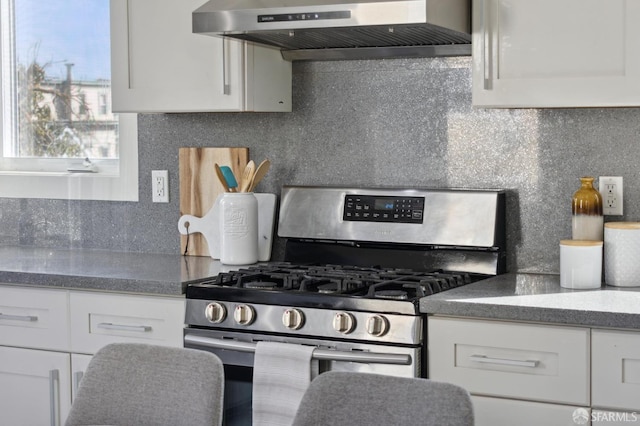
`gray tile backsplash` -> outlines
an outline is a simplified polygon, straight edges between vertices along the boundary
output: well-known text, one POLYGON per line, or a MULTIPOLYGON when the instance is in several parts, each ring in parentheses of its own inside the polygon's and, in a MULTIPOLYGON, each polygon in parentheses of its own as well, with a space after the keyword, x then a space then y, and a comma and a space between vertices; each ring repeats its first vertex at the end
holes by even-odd
MULTIPOLYGON (((256 162, 268 157, 274 165, 257 190, 277 193, 283 184, 379 185, 441 187, 500 188, 508 190, 508 267, 509 271, 558 272, 558 240, 570 237, 571 198, 583 174, 624 176, 624 216, 605 219, 640 221, 640 108, 542 109, 478 109, 471 106, 471 61, 469 57, 454 58, 294 63, 293 113, 140 114, 139 118, 140 199, 139 203, 0 199, 0 242, 45 247, 94 248, 127 251, 179 253, 177 223, 179 216, 178 148, 184 146, 247 146, 256 162), (169 170, 170 204, 151 203, 151 169, 169 170)), ((283 243, 279 240, 274 251, 276 258, 281 257, 283 243)))

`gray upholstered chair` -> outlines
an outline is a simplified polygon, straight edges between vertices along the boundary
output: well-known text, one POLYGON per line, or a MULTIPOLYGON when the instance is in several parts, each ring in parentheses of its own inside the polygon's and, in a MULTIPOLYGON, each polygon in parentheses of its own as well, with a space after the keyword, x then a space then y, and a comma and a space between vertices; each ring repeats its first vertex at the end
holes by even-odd
POLYGON ((406 425, 442 426, 473 426, 474 422, 472 402, 467 391, 455 385, 418 378, 403 378, 365 373, 329 372, 320 375, 312 381, 301 402, 293 423, 294 426, 383 426, 406 425))
POLYGON ((91 360, 83 377, 65 426, 91 425, 170 426, 201 426, 220 425, 222 421, 224 385, 224 374, 222 362, 214 354, 193 349, 174 348, 151 345, 118 343, 108 345, 98 351, 91 360))

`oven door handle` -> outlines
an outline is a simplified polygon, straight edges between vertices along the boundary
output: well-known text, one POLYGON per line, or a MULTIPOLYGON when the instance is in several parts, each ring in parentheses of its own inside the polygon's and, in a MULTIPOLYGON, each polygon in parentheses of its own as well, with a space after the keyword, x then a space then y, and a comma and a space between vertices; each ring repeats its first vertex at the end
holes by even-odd
MULTIPOLYGON (((334 361, 383 364, 402 365, 410 365, 412 361, 411 356, 407 354, 379 353, 371 352, 327 350, 323 349, 314 349, 312 359, 334 361)), ((183 337, 185 343, 219 349, 224 349, 242 352, 254 353, 256 349, 256 343, 245 342, 234 340, 219 339, 187 334, 183 337)))

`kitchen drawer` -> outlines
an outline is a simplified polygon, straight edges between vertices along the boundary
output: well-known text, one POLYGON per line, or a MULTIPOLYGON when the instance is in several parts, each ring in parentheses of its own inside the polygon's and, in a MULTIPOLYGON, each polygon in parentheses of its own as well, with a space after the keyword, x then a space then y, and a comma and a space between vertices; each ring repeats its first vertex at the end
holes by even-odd
POLYGON ((65 351, 69 349, 69 320, 68 297, 67 291, 57 290, 4 286, 0 286, 0 345, 24 347, 65 351))
POLYGON ((71 327, 71 346, 73 352, 92 354, 107 344, 117 342, 134 342, 179 347, 183 346, 182 339, 184 323, 184 298, 175 298, 155 296, 147 296, 78 292, 71 292, 70 297, 71 327))
POLYGON ((472 396, 474 411, 475 426, 550 426, 589 425, 590 409, 586 407, 573 406, 525 401, 497 398, 476 396, 472 396), (586 418, 587 423, 577 423, 586 418))
POLYGON ((429 378, 455 383, 467 389, 473 394, 589 406, 590 400, 590 367, 589 358, 590 330, 586 328, 550 326, 505 322, 429 317, 428 321, 429 378))
POLYGON ((640 411, 640 333, 636 332, 605 330, 592 330, 592 406, 600 408, 608 408, 640 411))

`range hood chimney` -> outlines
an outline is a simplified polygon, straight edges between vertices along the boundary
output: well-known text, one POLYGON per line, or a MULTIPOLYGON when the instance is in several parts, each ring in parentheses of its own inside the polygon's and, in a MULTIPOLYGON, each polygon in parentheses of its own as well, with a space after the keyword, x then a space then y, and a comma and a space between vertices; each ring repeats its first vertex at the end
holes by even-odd
POLYGON ((283 57, 288 60, 326 60, 453 56, 471 56, 470 13, 471 9, 470 0, 235 0, 210 0, 193 13, 193 32, 206 35, 231 37, 281 49, 283 57))

